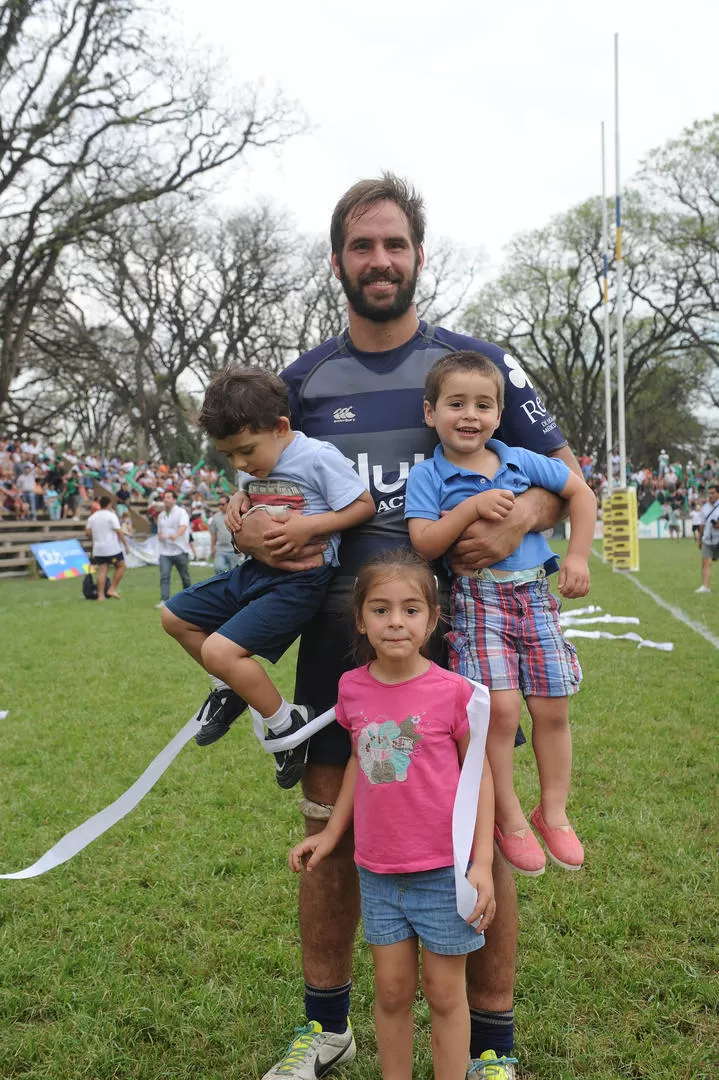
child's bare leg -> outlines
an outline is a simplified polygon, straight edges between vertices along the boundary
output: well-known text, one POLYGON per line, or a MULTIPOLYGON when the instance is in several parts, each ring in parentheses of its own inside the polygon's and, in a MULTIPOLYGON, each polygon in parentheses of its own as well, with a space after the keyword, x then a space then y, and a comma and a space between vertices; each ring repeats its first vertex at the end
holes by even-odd
POLYGON ((539 773, 542 814, 550 829, 568 825, 566 810, 570 784, 572 761, 572 747, 568 716, 568 701, 567 697, 549 698, 530 696, 526 701, 532 720, 532 742, 539 773))
POLYGON ((164 607, 161 612, 161 621, 164 630, 178 642, 201 667, 205 667, 202 657, 202 647, 210 635, 207 631, 185 621, 172 613, 168 608, 164 607))
MULTIPOLYGON (((376 1035, 383 1080, 412 1080, 413 1038, 413 1026, 412 1005, 416 995, 418 983, 418 948, 417 939, 413 937, 391 945, 371 946, 375 970, 375 1017, 376 1035)), ((465 1053, 465 1071, 468 1057, 465 1053)))
POLYGON ((513 777, 514 763, 514 741, 520 719, 521 703, 519 692, 514 690, 491 691, 490 721, 486 749, 494 780, 495 798, 495 819, 502 833, 507 834, 529 827, 514 789, 513 777))
POLYGON ((465 981, 466 955, 453 956, 440 955, 423 948, 422 967, 423 992, 430 1007, 434 1080, 465 1080, 469 1055, 470 1031, 470 1020, 465 981))
POLYGON ((208 636, 201 648, 201 662, 206 669, 226 682, 236 693, 265 718, 273 717, 283 704, 283 699, 262 667, 252 656, 250 652, 222 635, 217 633, 208 636))
POLYGON ((108 571, 108 564, 98 564, 97 571, 97 583, 98 601, 105 601, 105 589, 108 571))

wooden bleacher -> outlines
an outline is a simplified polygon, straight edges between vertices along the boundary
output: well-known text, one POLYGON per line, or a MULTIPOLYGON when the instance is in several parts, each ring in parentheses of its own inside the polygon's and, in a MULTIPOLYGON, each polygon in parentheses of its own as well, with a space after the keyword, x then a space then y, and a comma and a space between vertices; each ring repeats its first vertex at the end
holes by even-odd
POLYGON ((74 539, 78 539, 86 550, 90 550, 91 542, 85 531, 85 522, 88 516, 86 513, 80 521, 70 519, 55 521, 40 517, 36 521, 28 520, 17 521, 5 519, 0 522, 0 579, 4 578, 33 575, 39 573, 35 559, 30 549, 31 544, 74 539))

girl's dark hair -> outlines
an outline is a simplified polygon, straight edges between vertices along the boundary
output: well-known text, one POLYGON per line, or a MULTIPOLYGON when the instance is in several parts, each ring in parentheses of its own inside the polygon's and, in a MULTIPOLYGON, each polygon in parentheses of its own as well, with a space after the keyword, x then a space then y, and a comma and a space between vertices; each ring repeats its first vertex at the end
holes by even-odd
POLYGON ((369 592, 377 580, 399 576, 414 575, 419 583, 421 593, 431 612, 435 612, 439 605, 439 593, 437 580, 433 570, 429 563, 410 548, 402 547, 391 551, 385 551, 373 557, 363 564, 355 580, 352 597, 352 607, 355 625, 354 654, 359 664, 368 662, 375 658, 375 653, 366 636, 360 633, 357 627, 357 620, 369 592))
POLYGON ((216 373, 208 385, 199 418, 199 425, 212 439, 223 440, 232 437, 245 429, 255 432, 274 429, 279 419, 290 415, 288 388, 278 376, 262 369, 233 366, 216 373))

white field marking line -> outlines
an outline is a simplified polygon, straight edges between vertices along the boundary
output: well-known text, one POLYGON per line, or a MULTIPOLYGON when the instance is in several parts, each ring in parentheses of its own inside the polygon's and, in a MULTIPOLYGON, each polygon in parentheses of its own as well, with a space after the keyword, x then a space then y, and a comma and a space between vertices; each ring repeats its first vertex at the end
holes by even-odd
MULTIPOLYGON (((669 612, 674 618, 683 623, 719 650, 719 638, 703 625, 694 621, 681 609, 669 603, 651 590, 630 572, 626 572, 626 576, 636 587, 653 599, 656 604, 669 612)), ((601 555, 592 548, 592 554, 601 560, 601 555)))

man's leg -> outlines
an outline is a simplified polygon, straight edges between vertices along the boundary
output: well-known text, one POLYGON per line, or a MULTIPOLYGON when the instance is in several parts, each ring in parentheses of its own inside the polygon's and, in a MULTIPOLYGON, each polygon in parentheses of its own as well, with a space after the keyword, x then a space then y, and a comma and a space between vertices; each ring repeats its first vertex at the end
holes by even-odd
POLYGON ((161 598, 161 602, 167 602, 170 597, 170 582, 173 562, 172 561, 172 556, 160 555, 159 558, 160 578, 161 598))
POLYGON ((118 597, 117 587, 125 573, 126 567, 124 560, 123 560, 116 563, 108 595, 118 597))
POLYGON ((189 571, 189 557, 186 553, 176 557, 176 564, 182 583, 183 589, 189 588, 191 585, 191 581, 189 571))
POLYGON ((108 564, 103 563, 98 565, 97 572, 97 581, 98 601, 105 601, 105 588, 108 570, 108 564))
MULTIPOLYGON (((358 880, 354 860, 354 838, 351 828, 332 853, 310 874, 301 874, 299 910, 305 984, 305 1009, 309 1025, 299 1030, 286 1055, 265 1074, 262 1080, 301 1080, 309 1076, 323 1076, 335 1066, 353 1060, 357 1051, 348 1019, 353 943, 360 912, 358 880)), ((301 807, 306 820, 306 835, 314 835, 324 827, 340 788, 345 766, 309 763, 302 779, 304 797, 301 807)))
POLYGON ((513 1003, 518 931, 518 912, 516 891, 513 873, 495 845, 493 868, 496 905, 495 917, 487 932, 485 946, 469 955, 467 961, 467 989, 470 1009, 471 1029, 471 1058, 478 1059, 485 1050, 494 1050, 499 1057, 511 1055, 514 1040, 513 1019, 513 1003))
MULTIPOLYGON (((305 981, 309 986, 322 989, 344 986, 351 979, 353 945, 360 914, 359 889, 354 859, 354 835, 349 829, 337 847, 311 874, 301 874, 299 905, 300 925, 305 981)), ((326 817, 313 817, 322 813, 321 807, 334 805, 342 782, 344 766, 308 764, 302 782, 304 796, 303 809, 306 819, 306 836, 315 834, 325 827, 326 817)))

